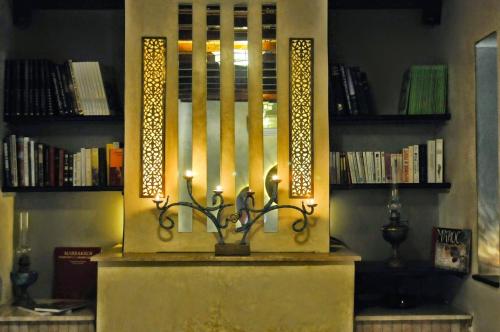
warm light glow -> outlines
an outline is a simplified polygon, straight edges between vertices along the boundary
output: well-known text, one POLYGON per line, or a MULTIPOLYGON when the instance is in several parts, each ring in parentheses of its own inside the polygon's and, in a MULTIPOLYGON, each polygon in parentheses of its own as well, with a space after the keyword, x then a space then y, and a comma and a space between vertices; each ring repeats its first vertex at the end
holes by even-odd
POLYGON ((160 37, 144 37, 142 40, 142 103, 141 146, 141 180, 140 197, 153 197, 158 193, 164 192, 164 140, 165 134, 164 125, 165 121, 166 71, 166 55, 167 43, 166 38, 160 37))
POLYGON ((223 187, 221 185, 217 185, 215 189, 215 192, 218 193, 222 193, 223 191, 223 187))
POLYGON ((310 198, 312 199, 308 199, 306 202, 306 205, 310 207, 315 206, 315 202, 314 198, 310 198))
POLYGON ((186 170, 184 176, 187 179, 192 179, 194 176, 194 174, 192 170, 186 170))
POLYGON ((272 176, 272 181, 275 182, 279 182, 281 181, 278 175, 276 174, 272 176))
POLYGON ((313 196, 313 95, 313 74, 314 70, 313 65, 313 39, 290 39, 289 49, 290 65, 290 107, 289 111, 290 141, 290 197, 295 198, 305 198, 313 196))
POLYGON ((161 193, 157 193, 154 199, 154 202, 161 202, 163 201, 162 197, 163 198, 161 193))

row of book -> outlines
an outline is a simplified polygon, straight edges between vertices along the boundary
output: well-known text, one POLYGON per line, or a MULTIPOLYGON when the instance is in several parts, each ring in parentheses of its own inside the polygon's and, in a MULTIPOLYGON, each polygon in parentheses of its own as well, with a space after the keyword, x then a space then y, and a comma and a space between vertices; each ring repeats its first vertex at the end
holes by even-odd
POLYGON ((353 66, 349 66, 342 64, 334 64, 331 68, 330 80, 331 94, 333 97, 333 115, 350 115, 367 114, 372 113, 373 103, 366 73, 361 71, 359 67, 353 66))
POLYGON ((448 69, 446 65, 415 65, 405 72, 402 84, 399 107, 399 113, 412 115, 423 114, 443 114, 447 112, 447 87, 448 69))
POLYGON ((60 65, 45 59, 9 59, 5 61, 4 108, 6 117, 13 116, 90 115, 110 115, 110 108, 99 63, 94 61, 84 62, 75 62, 69 60, 60 65))
POLYGON ((403 148, 399 153, 391 153, 382 151, 330 152, 330 175, 331 183, 336 184, 392 183, 392 182, 403 183, 443 183, 444 159, 444 144, 443 139, 428 140, 425 144, 413 145, 403 148))
POLYGON ((118 142, 108 143, 105 148, 81 148, 79 152, 73 153, 66 150, 40 143, 28 137, 12 135, 6 137, 3 143, 4 179, 4 187, 53 187, 76 186, 123 186, 123 149, 118 142))

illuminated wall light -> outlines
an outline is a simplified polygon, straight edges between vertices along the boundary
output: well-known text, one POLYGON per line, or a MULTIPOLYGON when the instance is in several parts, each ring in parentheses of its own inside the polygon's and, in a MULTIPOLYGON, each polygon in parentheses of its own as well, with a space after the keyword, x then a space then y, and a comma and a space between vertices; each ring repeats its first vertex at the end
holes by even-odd
POLYGON ((290 38, 289 47, 289 63, 290 67, 289 74, 289 88, 290 108, 289 112, 290 144, 290 198, 304 198, 314 196, 313 179, 313 57, 314 43, 313 39, 300 39, 290 38))
POLYGON ((142 42, 142 113, 141 136, 141 180, 140 197, 154 197, 159 193, 164 194, 164 179, 165 159, 164 155, 165 133, 165 125, 166 77, 166 54, 167 42, 165 37, 143 37, 142 42))

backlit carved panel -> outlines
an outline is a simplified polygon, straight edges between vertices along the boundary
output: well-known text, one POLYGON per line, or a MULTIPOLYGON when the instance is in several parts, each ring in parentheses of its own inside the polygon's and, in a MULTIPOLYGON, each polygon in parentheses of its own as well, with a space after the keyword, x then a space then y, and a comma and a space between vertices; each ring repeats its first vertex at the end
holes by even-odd
POLYGON ((142 116, 141 139, 141 180, 140 197, 153 197, 158 193, 164 193, 164 162, 165 118, 166 72, 166 38, 160 37, 144 37, 142 41, 143 48, 142 73, 142 116))
POLYGON ((291 38, 289 44, 290 80, 289 84, 290 88, 289 96, 290 100, 290 115, 289 113, 290 129, 290 197, 295 198, 313 197, 313 50, 314 46, 313 39, 295 39, 291 38))

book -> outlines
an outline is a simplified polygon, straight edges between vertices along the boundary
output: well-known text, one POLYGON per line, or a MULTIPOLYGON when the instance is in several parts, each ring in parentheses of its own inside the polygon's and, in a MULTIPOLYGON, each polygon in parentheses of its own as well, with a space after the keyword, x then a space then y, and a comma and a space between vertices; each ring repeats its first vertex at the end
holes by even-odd
POLYGON ((8 187, 12 186, 11 174, 10 167, 10 159, 9 161, 10 155, 9 147, 10 145, 8 139, 6 138, 3 143, 3 151, 4 169, 3 167, 4 173, 4 180, 3 185, 8 187))
POLYGON ((420 144, 419 146, 418 144, 419 158, 419 177, 420 183, 427 183, 427 144, 420 144))
POLYGON ((85 164, 85 185, 88 186, 92 186, 92 149, 86 148, 85 150, 84 148, 85 164))
POLYGON ((35 303, 33 310, 38 313, 57 314, 61 314, 71 312, 75 310, 81 309, 89 306, 89 301, 81 301, 55 300, 50 302, 40 303, 35 303))
POLYGON ((433 261, 436 268, 454 271, 462 273, 470 273, 471 251, 471 242, 472 234, 471 230, 465 229, 453 229, 449 228, 433 227, 432 234, 432 247, 433 261))
POLYGON ((90 150, 91 156, 91 160, 92 186, 98 186, 99 184, 99 152, 98 148, 91 148, 90 150))
POLYGON ((430 183, 435 183, 436 181, 436 144, 435 140, 428 140, 427 143, 427 182, 430 183))
POLYGON ((86 178, 86 155, 85 148, 81 148, 80 151, 80 185, 83 186, 87 186, 86 178))
POLYGON ((443 139, 436 139, 435 142, 435 156, 436 160, 435 169, 436 173, 435 180, 436 183, 443 183, 444 165, 444 152, 443 139))
POLYGON ((9 145, 10 151, 10 162, 11 182, 13 187, 18 187, 19 185, 19 181, 18 175, 19 175, 17 167, 18 156, 17 155, 18 151, 17 150, 17 140, 16 135, 10 135, 9 137, 10 147, 9 145))
POLYGON ((419 175, 420 177, 419 156, 419 145, 413 145, 413 183, 418 183, 420 182, 419 175))
POLYGON ((37 172, 38 176, 37 181, 37 186, 42 187, 45 185, 45 181, 44 162, 44 154, 45 156, 44 149, 44 145, 42 144, 37 144, 37 172))
POLYGON ((49 184, 49 186, 54 187, 57 185, 57 174, 56 153, 56 148, 52 146, 48 148, 49 152, 49 157, 48 155, 49 160, 48 164, 49 184))
POLYGON ((403 148, 402 153, 403 170, 402 177, 402 183, 407 183, 411 182, 409 180, 409 149, 407 148, 403 148))
POLYGON ((59 299, 95 299, 96 295, 97 277, 97 264, 89 260, 95 254, 100 253, 101 249, 97 247, 58 247, 54 249, 54 272, 53 297, 59 299))
POLYGON ((29 145, 29 172, 30 176, 29 178, 31 187, 35 187, 36 185, 37 180, 36 176, 37 170, 36 158, 35 153, 36 153, 34 140, 30 140, 28 141, 29 145))
POLYGON ((378 152, 374 152, 374 156, 375 174, 375 182, 378 183, 382 183, 382 179, 381 181, 382 176, 382 172, 380 154, 382 153, 378 152))
POLYGON ((30 138, 28 137, 23 137, 22 145, 23 155, 23 163, 21 164, 23 168, 23 184, 26 188, 30 186, 30 150, 29 148, 30 144, 30 138))
POLYGON ((123 148, 114 148, 110 150, 110 160, 109 169, 110 179, 109 186, 119 186, 123 185, 123 148))

